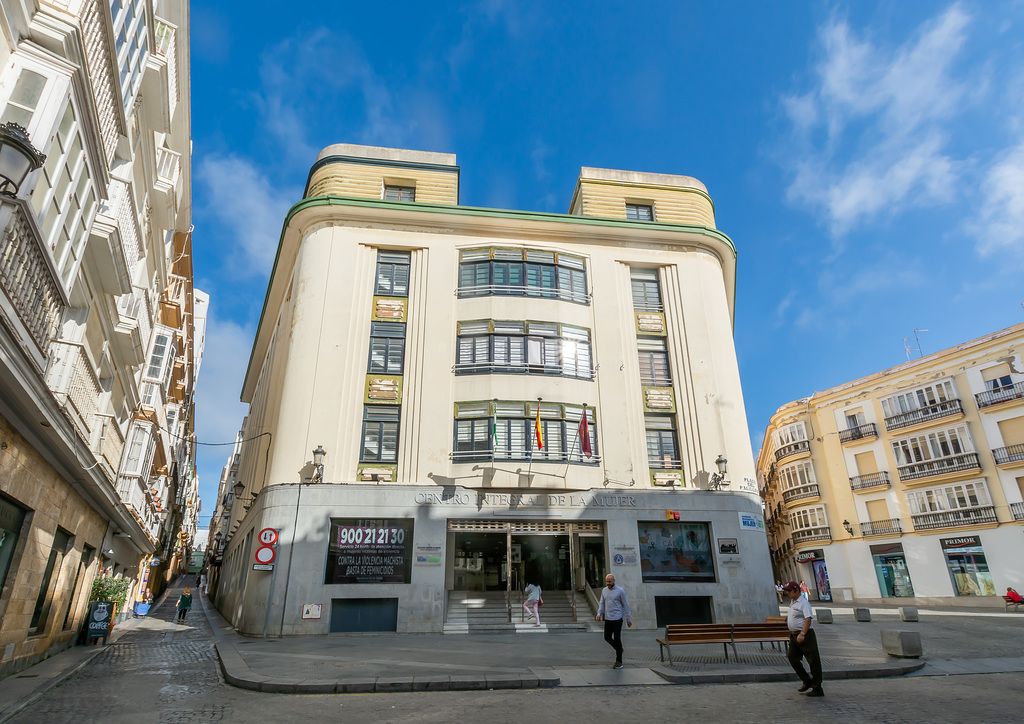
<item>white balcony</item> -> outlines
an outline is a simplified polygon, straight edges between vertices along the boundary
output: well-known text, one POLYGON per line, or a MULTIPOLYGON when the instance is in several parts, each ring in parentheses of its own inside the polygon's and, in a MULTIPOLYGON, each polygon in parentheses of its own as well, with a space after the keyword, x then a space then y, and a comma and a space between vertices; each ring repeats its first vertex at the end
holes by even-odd
POLYGON ((179 200, 182 193, 181 154, 164 147, 157 147, 156 152, 156 175, 152 200, 153 219, 160 228, 173 229, 175 225, 179 200))
POLYGON ((176 26, 160 18, 155 18, 154 32, 156 40, 156 46, 148 58, 142 87, 143 107, 146 123, 155 130, 165 133, 171 132, 171 126, 180 98, 177 68, 177 46, 178 30, 176 26))
POLYGON ((114 178, 109 186, 110 198, 102 203, 91 228, 87 253, 91 259, 103 291, 115 296, 130 293, 132 286, 132 277, 135 266, 143 255, 137 215, 129 184, 114 178))
POLYGON ((72 421, 84 439, 89 442, 90 449, 94 449, 94 433, 98 433, 97 406, 102 390, 92 365, 82 344, 56 341, 52 343, 50 350, 50 365, 46 375, 47 384, 59 402, 63 403, 70 414, 72 421))

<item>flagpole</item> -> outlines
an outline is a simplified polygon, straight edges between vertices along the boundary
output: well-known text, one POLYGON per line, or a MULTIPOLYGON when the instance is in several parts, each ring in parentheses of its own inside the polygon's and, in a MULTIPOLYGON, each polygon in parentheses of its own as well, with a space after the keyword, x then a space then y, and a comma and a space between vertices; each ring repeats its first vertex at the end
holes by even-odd
MULTIPOLYGON (((571 461, 572 455, 575 449, 576 445, 580 438, 580 429, 583 419, 581 416, 581 422, 577 424, 576 434, 566 462, 566 469, 562 476, 565 480, 571 461)), ((582 413, 584 417, 587 415, 587 406, 584 402, 582 413)))
MULTIPOLYGON (((536 417, 535 418, 534 441, 536 442, 537 434, 539 430, 540 418, 540 404, 543 398, 538 397, 536 417)), ((528 479, 532 473, 533 451, 531 451, 528 467, 528 479)))

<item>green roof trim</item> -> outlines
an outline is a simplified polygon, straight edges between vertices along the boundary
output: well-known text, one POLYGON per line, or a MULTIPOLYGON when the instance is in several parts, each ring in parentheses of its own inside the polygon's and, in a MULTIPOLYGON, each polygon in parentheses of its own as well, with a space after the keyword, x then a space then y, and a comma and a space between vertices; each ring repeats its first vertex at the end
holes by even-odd
MULTIPOLYGON (((636 221, 584 216, 550 212, 527 211, 416 202, 405 202, 338 196, 319 196, 302 199, 291 207, 283 223, 258 325, 243 384, 243 389, 247 384, 255 350, 255 344, 265 317, 271 286, 279 261, 285 232, 294 216, 308 209, 323 206, 358 207, 393 210, 400 208, 413 211, 471 216, 504 218, 523 221, 554 222, 596 227, 631 228, 646 231, 692 232, 708 236, 727 245, 732 251, 734 259, 738 259, 736 247, 730 237, 722 232, 700 225, 670 223, 654 221, 636 221)), ((733 276, 733 295, 735 299, 736 278, 733 276)))

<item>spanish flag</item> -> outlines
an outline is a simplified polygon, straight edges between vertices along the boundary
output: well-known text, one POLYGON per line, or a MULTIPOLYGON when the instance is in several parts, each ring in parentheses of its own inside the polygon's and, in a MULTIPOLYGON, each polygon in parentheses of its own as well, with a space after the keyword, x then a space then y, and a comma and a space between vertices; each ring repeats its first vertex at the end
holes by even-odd
POLYGON ((538 403, 535 425, 536 445, 538 450, 544 448, 541 422, 540 417, 540 406, 538 403))

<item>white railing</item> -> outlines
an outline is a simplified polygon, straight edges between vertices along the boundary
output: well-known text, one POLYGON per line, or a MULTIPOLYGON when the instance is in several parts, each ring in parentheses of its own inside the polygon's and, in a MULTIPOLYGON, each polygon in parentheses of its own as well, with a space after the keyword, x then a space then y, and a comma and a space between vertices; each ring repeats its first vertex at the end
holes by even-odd
POLYGON ((117 220, 129 276, 133 276, 136 264, 145 254, 144 246, 138 223, 138 215, 130 185, 117 179, 113 179, 110 186, 111 192, 110 205, 115 207, 113 215, 117 220))
POLYGON ((97 402, 102 392, 99 382, 83 346, 78 343, 54 341, 50 351, 52 363, 47 373, 47 384, 58 398, 63 398, 71 404, 74 413, 73 420, 84 438, 91 443, 93 430, 96 425, 97 402))
POLYGON ((32 338, 45 357, 47 350, 47 342, 55 327, 62 307, 60 292, 41 249, 41 245, 34 235, 34 228, 28 220, 24 204, 14 204, 11 220, 0 238, 0 284, 32 338))
POLYGON ((99 454, 101 462, 110 475, 112 479, 116 477, 118 468, 123 450, 124 440, 116 420, 111 416, 99 416, 103 419, 104 425, 96 450, 99 454))

